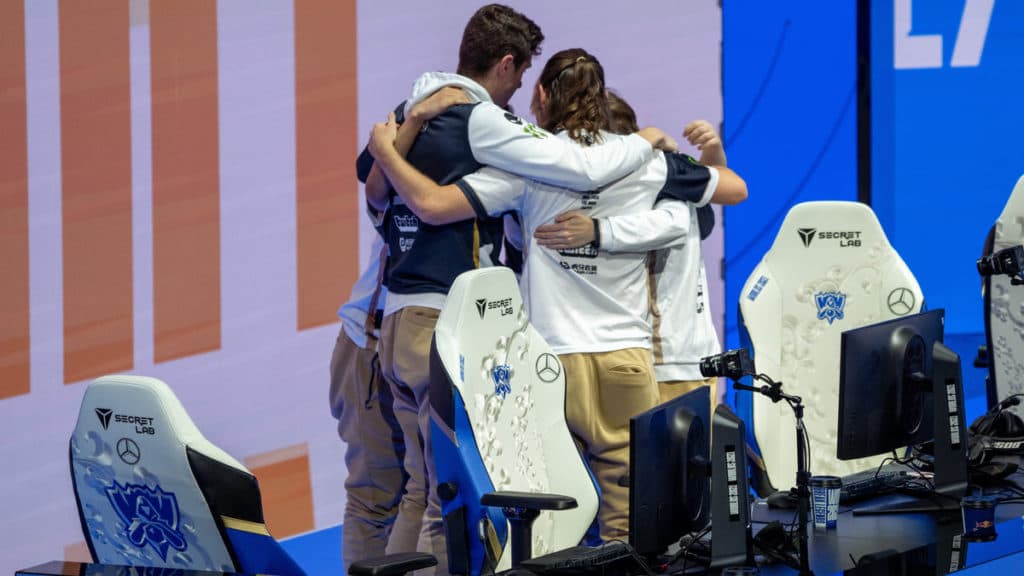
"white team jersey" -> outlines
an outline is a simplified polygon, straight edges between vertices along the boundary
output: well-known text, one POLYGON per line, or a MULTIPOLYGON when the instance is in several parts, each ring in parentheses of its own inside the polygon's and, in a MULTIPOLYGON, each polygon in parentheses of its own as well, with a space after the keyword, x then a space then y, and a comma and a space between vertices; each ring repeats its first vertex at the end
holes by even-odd
MULTIPOLYGON (((570 210, 581 211, 594 218, 648 211, 659 194, 666 191, 670 165, 660 153, 634 172, 597 192, 580 193, 535 182, 492 168, 487 168, 465 177, 458 182, 479 215, 494 215, 513 210, 520 211, 524 245, 524 270, 520 285, 531 322, 545 338, 555 353, 600 352, 638 347, 651 348, 651 327, 649 323, 648 291, 645 253, 605 253, 589 245, 575 250, 557 251, 540 247, 532 236, 538 225, 552 222, 557 215, 570 210)), ((718 178, 705 174, 702 178, 691 178, 687 185, 700 188, 699 195, 709 197, 718 178)), ((681 239, 689 230, 687 226, 675 231, 681 239)), ((566 133, 554 137, 569 141, 566 133)))
POLYGON ((654 297, 652 304, 653 354, 657 381, 702 380, 698 364, 701 358, 721 352, 720 342, 711 317, 699 228, 691 225, 683 244, 668 230, 672 222, 678 220, 680 209, 684 209, 695 223, 698 204, 687 204, 664 200, 654 211, 610 218, 601 222, 602 248, 608 250, 653 250, 650 271, 651 292, 654 297))

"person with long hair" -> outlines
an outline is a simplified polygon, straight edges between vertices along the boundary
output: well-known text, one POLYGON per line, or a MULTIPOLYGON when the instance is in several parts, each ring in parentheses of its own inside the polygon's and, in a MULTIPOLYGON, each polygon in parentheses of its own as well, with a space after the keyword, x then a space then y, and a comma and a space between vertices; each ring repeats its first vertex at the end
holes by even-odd
MULTIPOLYGON (((562 360, 566 375, 566 419, 596 477, 602 493, 598 521, 602 539, 625 538, 628 530, 628 491, 621 479, 628 474, 629 418, 657 404, 659 397, 652 366, 645 255, 632 253, 611 254, 598 251, 599 241, 575 250, 552 250, 539 245, 533 237, 534 229, 568 210, 582 210, 595 219, 647 210, 661 197, 705 204, 714 194, 745 192, 745 182, 730 170, 704 166, 689 157, 658 153, 632 174, 591 193, 580 193, 531 180, 489 167, 441 186, 406 162, 394 144, 397 131, 393 117, 373 127, 369 149, 404 203, 426 223, 437 225, 517 211, 523 228, 525 261, 520 285, 530 320, 562 360)), ((604 130, 610 119, 602 65, 596 58, 581 48, 560 51, 548 60, 535 87, 531 108, 539 126, 536 138, 564 140, 585 148, 615 137, 604 130)))
MULTIPOLYGON (((702 386, 710 387, 712 407, 718 402, 717 379, 702 377, 699 368, 700 358, 721 353, 720 342, 712 320, 701 242, 710 232, 715 220, 709 206, 686 205, 691 222, 699 222, 681 240, 670 231, 674 211, 681 209, 678 203, 662 203, 650 211, 607 218, 599 222, 603 250, 644 252, 649 250, 648 281, 650 287, 654 366, 660 393, 660 401, 664 402, 702 386)), ((591 243, 596 225, 584 212, 574 211, 560 214, 553 223, 540 226, 534 231, 539 245, 552 249, 573 249, 591 243)), ((726 166, 726 155, 721 138, 708 121, 696 120, 686 125, 683 137, 701 152, 700 163, 711 166, 726 166)), ((636 130, 636 113, 626 101, 614 93, 609 93, 609 104, 613 115, 609 130, 622 135, 636 130)), ((745 195, 715 199, 720 203, 734 204, 745 200, 745 195)))

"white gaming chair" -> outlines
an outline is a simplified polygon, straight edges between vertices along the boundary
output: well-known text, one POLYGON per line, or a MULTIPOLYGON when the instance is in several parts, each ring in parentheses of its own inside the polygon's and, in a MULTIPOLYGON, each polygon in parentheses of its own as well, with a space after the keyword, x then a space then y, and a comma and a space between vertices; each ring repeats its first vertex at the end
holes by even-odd
MULTIPOLYGON (((988 405, 991 406, 1010 395, 1024 392, 1024 286, 1011 286, 1011 278, 1005 275, 996 275, 985 278, 984 299, 987 343, 989 359, 988 405)), ((1017 182, 993 229, 990 246, 986 246, 986 254, 1024 244, 1024 175, 1017 182)), ((1019 406, 1009 408, 1024 418, 1024 410, 1019 406)))
MULTIPOLYGON (((870 207, 860 203, 831 201, 799 203, 789 211, 772 245, 745 284, 740 297, 741 337, 747 337, 757 370, 782 383, 785 391, 802 397, 806 408, 804 418, 811 446, 811 472, 817 475, 846 475, 878 464, 881 457, 843 462, 836 459, 840 336, 843 331, 918 312, 924 301, 919 285, 899 255, 893 250, 870 207)), ((764 396, 741 392, 736 395, 738 412, 748 423, 748 437, 767 470, 769 482, 778 488, 790 487, 795 481, 797 467, 794 417, 788 404, 773 404, 764 396)), ((757 487, 763 496, 767 485, 757 487)))
POLYGON ((206 440, 195 426, 170 388, 158 379, 139 376, 116 375, 102 377, 90 383, 83 398, 76 426, 70 441, 70 464, 74 489, 85 538, 93 558, 100 564, 302 576, 303 572, 269 534, 264 523, 258 485, 254 476, 239 462, 206 440))
POLYGON ((598 491, 565 423, 565 377, 560 362, 528 320, 513 271, 501 266, 465 272, 455 280, 436 325, 431 363, 432 445, 438 473, 449 549, 449 570, 456 574, 506 569, 531 554, 539 555, 578 545, 597 514, 598 491), (512 525, 512 553, 508 554, 507 514, 532 507, 543 511, 532 525, 532 539, 527 525, 516 519, 512 525), (525 530, 526 543, 516 543, 517 527, 525 530), (572 497, 579 506, 570 509, 572 497))

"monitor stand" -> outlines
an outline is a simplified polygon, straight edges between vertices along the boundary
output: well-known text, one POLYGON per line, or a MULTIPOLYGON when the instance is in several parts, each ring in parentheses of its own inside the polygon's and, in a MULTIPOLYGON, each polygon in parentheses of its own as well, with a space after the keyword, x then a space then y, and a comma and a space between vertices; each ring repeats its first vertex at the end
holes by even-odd
POLYGON ((967 438, 959 357, 939 341, 933 344, 932 363, 931 394, 933 401, 934 433, 934 489, 912 501, 899 502, 873 507, 854 509, 853 515, 867 515, 913 513, 939 513, 959 511, 961 498, 968 493, 968 477, 966 451, 967 438))

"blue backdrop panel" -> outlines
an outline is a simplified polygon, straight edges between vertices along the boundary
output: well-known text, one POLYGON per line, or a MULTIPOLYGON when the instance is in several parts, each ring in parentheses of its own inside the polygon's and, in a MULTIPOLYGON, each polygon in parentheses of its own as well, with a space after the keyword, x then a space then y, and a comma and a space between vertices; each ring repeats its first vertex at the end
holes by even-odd
MULTIPOLYGON (((1009 0, 871 0, 871 202, 892 243, 916 275, 931 308, 946 307, 946 333, 976 333, 984 331, 979 280, 975 267, 985 236, 999 214, 1017 178, 1024 172, 1024 105, 1024 2, 1009 0)), ((726 121, 730 117, 726 98, 726 121)))
POLYGON ((771 244, 788 209, 797 202, 813 200, 857 200, 856 79, 856 3, 809 0, 782 0, 771 2, 752 0, 727 0, 723 2, 723 63, 724 137, 730 165, 746 179, 751 194, 745 204, 725 210, 726 346, 737 347, 737 303, 743 283, 771 244))

